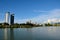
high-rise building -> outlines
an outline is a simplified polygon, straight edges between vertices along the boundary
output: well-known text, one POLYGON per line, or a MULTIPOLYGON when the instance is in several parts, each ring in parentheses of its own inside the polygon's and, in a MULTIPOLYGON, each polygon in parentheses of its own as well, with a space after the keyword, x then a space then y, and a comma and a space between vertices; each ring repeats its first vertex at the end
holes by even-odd
POLYGON ((14 14, 11 14, 10 17, 10 24, 13 25, 14 23, 14 14))
POLYGON ((5 17, 5 22, 9 24, 9 18, 10 12, 6 12, 5 17))

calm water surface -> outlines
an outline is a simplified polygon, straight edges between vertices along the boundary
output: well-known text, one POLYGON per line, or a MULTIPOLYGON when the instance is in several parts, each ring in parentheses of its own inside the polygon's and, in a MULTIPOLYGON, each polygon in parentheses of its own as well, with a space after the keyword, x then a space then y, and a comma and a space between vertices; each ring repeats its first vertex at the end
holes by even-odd
POLYGON ((12 28, 14 29, 8 28, 3 28, 5 29, 1 28, 0 29, 0 40, 60 40, 60 27, 35 27, 33 28, 12 28))

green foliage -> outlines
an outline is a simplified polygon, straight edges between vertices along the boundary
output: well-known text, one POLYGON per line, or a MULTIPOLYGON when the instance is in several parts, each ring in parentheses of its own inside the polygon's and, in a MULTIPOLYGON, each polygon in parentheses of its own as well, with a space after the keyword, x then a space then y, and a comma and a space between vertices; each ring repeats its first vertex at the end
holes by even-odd
POLYGON ((54 26, 52 24, 48 23, 49 24, 45 24, 45 26, 54 26))

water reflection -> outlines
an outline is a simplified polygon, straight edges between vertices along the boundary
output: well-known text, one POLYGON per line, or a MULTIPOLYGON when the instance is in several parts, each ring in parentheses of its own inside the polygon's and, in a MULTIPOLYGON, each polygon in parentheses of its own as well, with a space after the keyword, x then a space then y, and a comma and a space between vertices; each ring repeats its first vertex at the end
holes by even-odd
MULTIPOLYGON (((4 31, 4 35, 4 40, 56 40, 60 39, 60 27, 38 27, 34 28, 5 28, 4 31)), ((2 33, 3 33, 3 31, 1 32, 1 30, 0 30, 1 34, 0 35, 2 35, 3 35, 2 33)), ((3 36, 1 37, 3 38, 3 36)), ((0 39, 1 39, 1 38, 0 37, 0 39)), ((2 39, 2 40, 3 40, 3 39, 2 39)))
POLYGON ((14 33, 13 28, 10 28, 10 40, 14 40, 14 33))
POLYGON ((14 40, 14 33, 13 28, 10 28, 10 30, 7 29, 9 28, 5 28, 4 31, 4 40, 14 40), (10 35, 10 36, 9 37, 9 35, 10 35))
POLYGON ((27 34, 28 40, 32 40, 32 28, 27 28, 27 31, 26 29, 28 36, 27 34))
POLYGON ((55 32, 56 31, 56 27, 48 27, 48 31, 51 32, 55 32))
POLYGON ((4 30, 4 40, 8 40, 8 36, 7 29, 6 27, 4 30))

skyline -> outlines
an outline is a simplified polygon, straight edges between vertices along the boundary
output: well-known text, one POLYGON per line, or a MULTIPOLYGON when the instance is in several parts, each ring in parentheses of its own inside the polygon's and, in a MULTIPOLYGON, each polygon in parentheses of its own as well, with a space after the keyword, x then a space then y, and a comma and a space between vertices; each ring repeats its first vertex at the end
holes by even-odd
POLYGON ((31 20, 32 22, 43 23, 49 21, 47 20, 55 21, 59 21, 60 23, 60 0, 0 0, 0 22, 4 22, 4 16, 6 12, 13 12, 15 15, 15 23, 18 22, 16 23, 21 23, 31 20))

